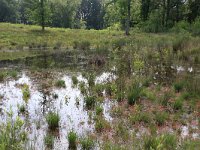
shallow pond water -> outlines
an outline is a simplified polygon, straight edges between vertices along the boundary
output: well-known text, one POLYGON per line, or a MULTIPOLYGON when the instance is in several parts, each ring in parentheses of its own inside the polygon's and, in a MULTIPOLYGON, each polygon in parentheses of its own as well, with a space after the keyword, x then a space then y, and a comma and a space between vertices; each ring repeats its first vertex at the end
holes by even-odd
MULTIPOLYGON (((48 126, 45 117, 47 113, 52 111, 58 113, 60 117, 59 128, 57 135, 57 139, 54 144, 55 144, 55 149, 66 149, 68 146, 67 136, 70 131, 74 131, 81 137, 90 133, 94 132, 94 123, 89 117, 90 111, 87 111, 84 107, 84 97, 81 93, 80 89, 72 84, 72 74, 68 73, 58 73, 61 78, 60 79, 65 80, 66 88, 60 88, 52 87, 47 96, 37 87, 40 81, 28 76, 30 73, 24 71, 21 75, 18 80, 13 80, 7 79, 4 83, 0 83, 0 95, 3 96, 1 105, 0 106, 1 112, 1 116, 0 121, 6 121, 7 117, 6 112, 13 112, 13 120, 19 115, 25 121, 26 125, 26 129, 30 140, 29 143, 29 147, 33 147, 37 149, 45 149, 44 143, 43 139, 48 131, 48 126), (27 105, 23 99, 22 90, 20 86, 24 84, 28 84, 30 91, 30 98, 27 105), (21 105, 25 105, 27 110, 26 114, 20 114, 19 109, 21 105), (57 94, 56 98, 52 97, 57 94)), ((114 103, 110 99, 106 98, 102 104, 103 110, 103 115, 107 121, 111 121, 113 119, 110 115, 110 109, 114 103)), ((112 75, 109 73, 104 73, 96 77, 96 83, 101 83, 111 79, 112 75)), ((77 79, 87 84, 87 80, 83 78, 81 74, 77 73, 77 79)))

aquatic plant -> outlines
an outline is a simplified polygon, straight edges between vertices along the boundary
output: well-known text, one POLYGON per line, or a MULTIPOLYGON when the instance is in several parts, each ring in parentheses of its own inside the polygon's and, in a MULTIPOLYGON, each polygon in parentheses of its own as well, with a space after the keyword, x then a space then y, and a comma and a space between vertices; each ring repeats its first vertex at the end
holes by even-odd
POLYGON ((44 138, 44 142, 47 147, 51 149, 53 148, 54 143, 54 139, 55 139, 53 135, 49 134, 47 134, 44 138))
POLYGON ((86 96, 84 99, 85 103, 85 107, 88 109, 93 109, 95 107, 96 101, 95 102, 96 97, 94 96, 86 96))
POLYGON ((57 80, 55 84, 55 86, 61 88, 65 88, 66 87, 65 82, 64 80, 57 80))
POLYGON ((103 108, 100 106, 96 106, 96 115, 102 115, 103 112, 103 108))
POLYGON ((8 119, 6 123, 1 123, 0 128, 0 149, 3 150, 14 150, 12 149, 18 150, 25 149, 25 146, 24 146, 27 139, 27 133, 25 131, 24 127, 24 123, 18 116, 15 121, 13 120, 12 119, 12 113, 8 113, 9 115, 8 119))
POLYGON ((22 88, 23 100, 27 103, 30 97, 30 93, 29 86, 26 84, 24 84, 22 88))
POLYGON ((83 137, 80 141, 81 145, 81 149, 84 150, 93 150, 94 148, 95 143, 94 142, 92 138, 88 137, 84 138, 83 137))
POLYGON ((23 113, 27 110, 26 109, 25 105, 21 105, 19 108, 19 112, 22 113, 23 113))
POLYGON ((77 85, 78 84, 78 80, 76 76, 72 76, 72 81, 73 85, 77 85))
POLYGON ((59 123, 60 119, 59 115, 56 113, 51 112, 47 114, 46 119, 46 120, 48 124, 49 129, 54 130, 59 127, 59 123))
POLYGON ((77 145, 77 142, 76 144, 77 140, 77 135, 74 131, 70 131, 68 135, 69 149, 76 149, 77 145))

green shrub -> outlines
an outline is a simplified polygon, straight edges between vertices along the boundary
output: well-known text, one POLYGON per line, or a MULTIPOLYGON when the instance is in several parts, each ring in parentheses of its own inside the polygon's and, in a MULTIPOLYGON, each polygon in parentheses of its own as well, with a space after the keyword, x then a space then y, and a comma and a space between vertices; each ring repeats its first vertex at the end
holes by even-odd
POLYGON ((174 85, 174 90, 177 92, 181 92, 179 91, 183 90, 184 86, 184 82, 178 82, 174 83, 173 87, 174 85))
POLYGON ((155 120, 157 124, 157 125, 162 126, 160 125, 164 125, 165 122, 168 118, 168 114, 165 112, 156 112, 155 116, 155 120))
POLYGON ((56 80, 55 86, 61 88, 65 88, 66 87, 65 82, 64 80, 58 80, 57 82, 56 80))
POLYGON ((76 76, 72 76, 72 79, 73 85, 77 85, 78 84, 78 80, 76 76))
POLYGON ((173 105, 173 109, 176 110, 181 110, 183 106, 183 102, 182 99, 179 98, 178 100, 177 98, 173 105))
POLYGON ((95 107, 96 101, 95 102, 96 97, 94 96, 86 96, 84 100, 85 102, 85 107, 90 110, 91 109, 93 109, 95 107))
POLYGON ((27 103, 30 97, 30 93, 29 86, 26 84, 24 84, 22 88, 23 100, 27 103))
POLYGON ((128 100, 128 104, 131 105, 135 104, 135 103, 140 97, 141 92, 142 90, 142 86, 141 88, 139 84, 135 84, 129 89, 128 94, 128 98, 127 96, 128 100))
POLYGON ((44 139, 44 142, 47 147, 51 149, 53 148, 54 142, 54 136, 53 136, 49 134, 47 134, 44 139))
POLYGON ((60 119, 59 115, 56 113, 51 112, 47 114, 46 119, 46 120, 48 124, 49 129, 54 130, 59 127, 59 123, 60 119))
POLYGON ((190 27, 191 26, 188 22, 183 20, 184 21, 180 21, 174 25, 174 27, 170 30, 173 32, 175 32, 180 33, 178 32, 182 33, 187 32, 191 30, 190 27))
POLYGON ((80 144, 81 142, 81 149, 84 150, 93 150, 94 148, 94 143, 93 139, 88 137, 89 138, 85 138, 81 139, 80 144))
POLYGON ((192 31, 193 35, 199 36, 200 34, 200 17, 198 17, 192 25, 192 31))
POLYGON ((77 135, 74 131, 70 131, 68 135, 69 149, 76 149, 77 145, 77 142, 76 144, 77 140, 77 135))
POLYGON ((105 86, 105 90, 107 95, 112 96, 114 95, 112 94, 115 94, 117 90, 117 88, 116 84, 112 83, 107 83, 105 86))

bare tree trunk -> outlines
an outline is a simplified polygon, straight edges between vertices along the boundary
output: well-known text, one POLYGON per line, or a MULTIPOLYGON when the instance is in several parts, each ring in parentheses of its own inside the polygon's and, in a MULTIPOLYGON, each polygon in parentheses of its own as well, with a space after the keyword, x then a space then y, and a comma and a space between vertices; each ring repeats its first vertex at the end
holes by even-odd
POLYGON ((44 0, 41 0, 41 21, 42 31, 46 30, 45 29, 45 19, 44 16, 45 18, 44 13, 44 0))
POLYGON ((131 10, 131 0, 127 0, 127 13, 126 26, 125 33, 126 35, 130 35, 130 24, 131 10))

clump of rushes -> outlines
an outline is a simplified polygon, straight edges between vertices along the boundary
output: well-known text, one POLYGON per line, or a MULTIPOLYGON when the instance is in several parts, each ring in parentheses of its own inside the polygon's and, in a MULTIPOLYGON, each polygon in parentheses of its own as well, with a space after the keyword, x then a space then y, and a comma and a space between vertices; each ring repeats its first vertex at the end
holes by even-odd
POLYGON ((19 112, 23 114, 26 110, 25 105, 21 105, 19 108, 19 112))
POLYGON ((165 122, 168 118, 168 114, 165 112, 156 112, 155 116, 155 120, 158 126, 160 126, 164 125, 165 122))
POLYGON ((102 97, 103 95, 104 85, 102 84, 96 84, 95 87, 95 92, 96 92, 98 96, 102 97))
POLYGON ((141 88, 139 84, 135 84, 129 89, 128 94, 128 98, 127 96, 128 100, 128 104, 130 105, 134 105, 139 98, 140 98, 140 94, 142 90, 142 86, 141 88))
POLYGON ((133 124, 140 123, 142 122, 146 124, 150 123, 152 118, 151 117, 149 113, 147 112, 139 112, 137 113, 132 116, 130 116, 130 120, 133 124))
POLYGON ((0 72, 0 81, 3 81, 5 79, 6 75, 6 73, 4 72, 0 72))
POLYGON ((184 86, 184 82, 179 82, 181 81, 174 83, 174 86, 173 84, 175 92, 179 92, 178 93, 182 90, 183 90, 184 86))
POLYGON ((77 85, 78 84, 78 80, 76 76, 72 76, 72 79, 73 85, 77 85))
POLYGON ((48 126, 50 130, 54 130, 59 127, 59 123, 60 119, 59 115, 56 113, 51 112, 47 114, 46 119, 46 120, 48 124, 48 126))
POLYGON ((9 76, 10 76, 15 79, 17 78, 18 72, 15 70, 10 71, 8 72, 9 76))
POLYGON ((23 100, 27 103, 30 97, 30 93, 29 86, 26 84, 24 84, 22 88, 23 100))
POLYGON ((85 107, 90 110, 91 109, 93 109, 94 108, 96 103, 95 98, 97 97, 93 96, 86 96, 84 100, 85 102, 85 107))
POLYGON ((85 87, 85 84, 86 83, 82 82, 79 84, 79 88, 82 94, 86 94, 87 91, 85 87))
POLYGON ((58 80, 57 82, 56 80, 55 86, 61 88, 65 88, 66 87, 65 82, 64 80, 58 80))
POLYGON ((69 149, 76 149, 77 147, 77 142, 76 144, 77 140, 77 135, 74 131, 70 131, 68 135, 69 149))
POLYGON ((81 142, 81 149, 84 150, 90 150, 94 149, 94 142, 92 138, 89 137, 81 139, 80 144, 81 142))
POLYGON ((97 132, 101 132, 106 129, 110 128, 110 126, 109 122, 107 122, 104 118, 100 116, 96 116, 95 121, 95 129, 97 132))
POLYGON ((176 110, 181 110, 183 106, 183 100, 181 98, 177 98, 179 99, 176 99, 173 105, 173 109, 176 110))
POLYGON ((113 96, 113 93, 114 95, 117 91, 117 87, 116 84, 112 83, 107 83, 105 86, 105 90, 107 95, 109 96, 113 96))
POLYGON ((47 134, 44 139, 45 144, 47 147, 48 148, 52 149, 54 144, 54 136, 50 134, 47 134))

